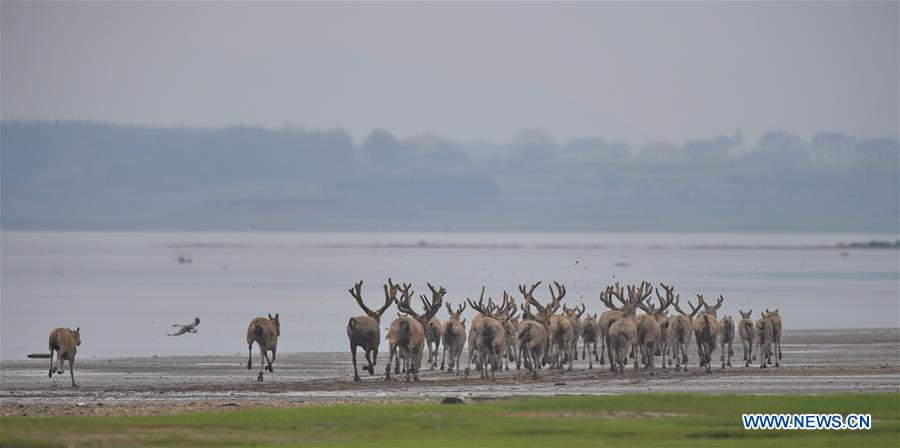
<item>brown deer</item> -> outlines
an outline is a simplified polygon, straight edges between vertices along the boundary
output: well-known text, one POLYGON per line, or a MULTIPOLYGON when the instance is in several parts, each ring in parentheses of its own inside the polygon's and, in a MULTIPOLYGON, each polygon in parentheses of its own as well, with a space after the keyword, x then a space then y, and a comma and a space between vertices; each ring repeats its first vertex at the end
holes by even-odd
POLYGON ((582 358, 589 360, 589 369, 593 368, 593 361, 596 360, 599 362, 598 348, 597 347, 600 336, 600 328, 597 314, 596 313, 592 315, 588 314, 582 321, 582 336, 583 344, 582 358))
MULTIPOLYGON (((430 364, 430 370, 434 370, 437 366, 437 359, 441 340, 442 322, 435 316, 429 320, 426 326, 426 343, 429 353, 428 363, 430 364)), ((433 296, 440 291, 434 289, 429 283, 426 283, 431 290, 433 296)))
MULTIPOLYGON (((667 296, 667 299, 662 299, 657 290, 656 294, 659 301, 659 308, 651 304, 640 303, 638 306, 647 314, 636 317, 637 329, 637 344, 640 352, 643 365, 645 369, 649 368, 652 371, 655 366, 655 361, 654 357, 658 350, 662 336, 662 329, 660 322, 666 319, 666 308, 671 305, 672 301, 671 296, 667 296)), ((662 362, 665 364, 665 357, 662 362)))
MULTIPOLYGON (((757 342, 760 360, 760 368, 767 368, 767 363, 771 365, 771 359, 773 356, 772 349, 775 339, 775 328, 774 323, 771 318, 767 317, 765 313, 761 313, 761 318, 757 320, 755 325, 757 342)), ((776 366, 779 366, 777 356, 775 360, 776 366)))
POLYGON ((60 374, 64 374, 63 361, 68 361, 72 385, 73 389, 78 387, 74 379, 74 370, 75 356, 77 352, 77 347, 81 345, 80 330, 78 326, 75 331, 67 328, 57 328, 51 331, 49 338, 50 364, 49 375, 51 379, 54 373, 60 374), (54 370, 53 356, 55 350, 57 357, 57 365, 54 370))
POLYGON ((367 364, 364 368, 370 375, 374 375, 374 368, 377 363, 378 351, 380 343, 380 320, 382 315, 396 299, 397 289, 389 277, 387 284, 383 285, 385 302, 383 306, 374 312, 364 304, 361 292, 363 281, 359 280, 349 292, 366 315, 351 317, 346 328, 347 333, 350 343, 350 349, 354 370, 354 381, 360 381, 356 357, 357 347, 363 348, 367 364))
POLYGON ((505 360, 504 358, 505 369, 509 371, 509 360, 515 360, 517 370, 521 368, 521 363, 518 352, 518 328, 519 322, 516 317, 517 307, 514 298, 505 291, 503 291, 504 302, 508 303, 506 309, 501 311, 500 316, 505 332, 505 337, 507 346, 505 360))
POLYGON ((274 372, 272 365, 276 358, 277 340, 280 335, 280 324, 278 312, 274 317, 270 313, 267 318, 258 317, 252 320, 248 327, 246 340, 247 340, 249 353, 247 366, 248 370, 252 370, 252 346, 255 341, 260 349, 260 358, 261 368, 256 381, 263 381, 263 377, 264 371, 274 372), (271 350, 272 357, 270 361, 268 355, 271 350))
POLYGON ((704 307, 703 313, 696 317, 693 324, 694 328, 695 337, 698 347, 698 355, 700 358, 700 367, 706 367, 706 373, 711 373, 711 367, 712 353, 714 352, 718 338, 719 329, 716 312, 721 306, 724 299, 721 295, 717 301, 716 305, 708 305, 704 300, 702 295, 696 293, 700 305, 704 307))
MULTIPOLYGON (((432 300, 427 300, 424 295, 420 295, 420 299, 425 306, 425 314, 419 314, 411 308, 410 303, 413 292, 409 283, 398 287, 403 299, 396 302, 398 310, 407 315, 397 318, 391 325, 388 336, 390 343, 390 356, 401 356, 405 358, 407 382, 412 374, 415 381, 419 381, 418 373, 421 365, 425 341, 425 329, 432 317, 440 310, 446 290, 442 288, 436 290, 429 285, 433 292, 432 300)), ((386 380, 390 380, 390 366, 391 360, 389 359, 386 371, 386 380)))
POLYGON ((449 301, 446 305, 449 316, 450 315, 449 319, 445 321, 442 329, 443 351, 443 357, 440 369, 444 370, 447 351, 450 350, 450 359, 448 369, 448 373, 455 372, 458 376, 460 359, 466 339, 465 319, 460 320, 460 316, 467 306, 465 303, 457 308, 456 312, 454 312, 449 301))
POLYGON ((574 353, 573 357, 576 361, 578 358, 578 341, 581 337, 583 332, 581 317, 585 311, 585 306, 582 302, 580 311, 577 305, 574 309, 569 309, 565 304, 563 307, 563 315, 568 318, 573 328, 572 349, 574 353))
POLYGON ((607 287, 606 291, 600 293, 600 301, 609 309, 600 315, 599 324, 601 342, 600 365, 605 364, 604 356, 608 355, 611 363, 612 361, 612 350, 609 339, 609 328, 614 322, 622 317, 622 312, 621 307, 614 305, 611 300, 614 295, 624 306, 623 289, 617 282, 615 285, 607 287))
MULTIPOLYGON (((667 365, 671 367, 673 359, 669 358, 667 364, 667 357, 672 352, 673 340, 671 333, 673 326, 673 322, 678 318, 675 316, 666 316, 664 312, 658 319, 661 331, 659 347, 659 352, 662 356, 662 367, 666 370, 667 365)), ((655 292, 658 300, 661 304, 667 301, 670 307, 675 299, 674 288, 661 283, 660 285, 666 293, 666 300, 662 299, 657 288, 655 292)))
POLYGON ((738 331, 742 342, 745 365, 745 367, 749 367, 752 360, 754 360, 753 350, 755 335, 754 324, 751 318, 752 313, 752 309, 745 313, 741 310, 739 310, 742 318, 738 325, 738 331))
POLYGON ((734 335, 735 329, 733 320, 730 315, 724 315, 719 324, 720 332, 720 340, 722 353, 720 354, 723 370, 726 366, 731 367, 731 356, 733 356, 733 351, 732 346, 734 339, 734 335))
MULTIPOLYGON (((652 287, 649 283, 643 282, 640 287, 628 286, 628 299, 622 307, 622 317, 614 322, 609 328, 609 340, 611 349, 611 370, 624 376, 624 368, 633 345, 637 340, 637 326, 635 314, 636 309, 651 293, 652 287)), ((633 366, 637 370, 639 366, 636 358, 633 366)))
POLYGON ((688 301, 687 302, 691 309, 690 314, 684 311, 679 307, 680 295, 675 295, 674 307, 679 314, 672 316, 669 321, 668 335, 669 337, 669 344, 672 348, 672 357, 675 361, 676 371, 682 370, 687 371, 688 355, 688 348, 694 333, 693 322, 694 319, 701 309, 701 304, 696 307, 688 301))
POLYGON ((523 314, 523 319, 517 328, 519 355, 525 368, 530 371, 534 379, 538 378, 537 372, 544 364, 549 345, 549 332, 548 332, 550 313, 547 307, 540 306, 534 298, 532 292, 542 283, 537 281, 528 291, 524 285, 519 285, 519 291, 523 294, 524 302, 521 307, 523 314), (530 306, 535 303, 538 314, 531 313, 530 306))
MULTIPOLYGON (((781 347, 782 327, 782 321, 778 309, 771 311, 766 308, 765 317, 772 321, 774 334, 773 346, 777 353, 776 360, 780 360, 782 357, 781 347)), ((771 358, 769 363, 771 366, 771 358)))
MULTIPOLYGON (((563 363, 569 362, 568 370, 572 371, 573 367, 575 330, 568 316, 553 314, 550 317, 548 329, 551 343, 550 348, 551 363, 558 369, 563 369, 563 363)), ((554 281, 557 288, 555 293, 553 289, 553 285, 548 285, 552 297, 551 306, 554 313, 561 306, 561 301, 566 293, 565 287, 554 281)))
MULTIPOLYGON (((471 299, 467 299, 469 307, 477 311, 484 317, 480 319, 477 325, 473 324, 478 352, 477 362, 481 365, 481 379, 487 379, 489 367, 490 369, 490 380, 493 381, 495 373, 501 366, 501 362, 507 348, 505 338, 506 332, 498 315, 492 310, 484 305, 483 296, 476 305, 471 299)), ((504 303, 500 309, 505 309, 508 303, 504 303)))

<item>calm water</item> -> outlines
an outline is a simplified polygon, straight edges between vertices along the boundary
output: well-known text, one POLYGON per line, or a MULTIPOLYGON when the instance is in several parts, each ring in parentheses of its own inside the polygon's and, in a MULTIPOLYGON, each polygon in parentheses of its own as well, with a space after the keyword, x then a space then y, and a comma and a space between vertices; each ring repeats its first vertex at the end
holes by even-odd
MULTIPOLYGON (((738 308, 780 308, 787 328, 829 328, 900 327, 900 260, 896 249, 803 249, 798 247, 873 240, 896 240, 897 235, 838 235, 532 234, 314 234, 198 233, 46 233, 2 232, 2 284, 0 288, 0 358, 19 359, 29 352, 46 352, 48 331, 57 326, 81 327, 83 343, 78 355, 91 357, 245 353, 245 328, 253 317, 279 312, 282 320, 281 352, 346 350, 346 320, 360 311, 346 290, 357 280, 364 279, 364 298, 373 308, 384 302, 381 285, 389 275, 396 281, 412 281, 417 292, 427 292, 426 280, 450 290, 445 300, 456 303, 478 295, 483 284, 494 298, 524 282, 557 280, 567 285, 569 303, 584 301, 591 312, 602 311, 598 291, 611 282, 661 281, 674 285, 684 301, 698 291, 712 298, 721 293, 727 298, 722 312, 737 315, 738 308), (201 318, 198 334, 168 337, 171 323, 190 322, 195 315, 201 318), (193 263, 178 263, 178 256, 190 257, 193 263)), ((544 302, 550 297, 544 285, 536 297, 544 302)))

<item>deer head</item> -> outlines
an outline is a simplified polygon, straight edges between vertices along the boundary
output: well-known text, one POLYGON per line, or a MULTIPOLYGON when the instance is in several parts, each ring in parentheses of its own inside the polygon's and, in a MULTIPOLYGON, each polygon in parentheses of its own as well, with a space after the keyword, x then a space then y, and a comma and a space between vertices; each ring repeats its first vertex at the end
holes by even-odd
POLYGON ((274 325, 276 329, 276 336, 280 336, 280 324, 279 315, 277 312, 274 317, 270 314, 268 314, 268 318, 274 325))
POLYGON ((740 310, 739 309, 740 316, 741 314, 742 319, 751 319, 752 311, 752 309, 749 310, 749 311, 745 313, 744 311, 740 310))
POLYGON ((462 313, 465 309, 467 305, 465 303, 457 307, 457 311, 455 313, 453 310, 450 302, 447 302, 446 305, 447 310, 450 317, 449 320, 454 320, 459 321, 462 313))
POLYGON ((704 313, 708 314, 714 317, 716 317, 717 310, 721 307, 724 300, 724 296, 720 295, 715 305, 710 305, 705 302, 702 295, 698 294, 697 295, 701 303, 704 307, 704 313))

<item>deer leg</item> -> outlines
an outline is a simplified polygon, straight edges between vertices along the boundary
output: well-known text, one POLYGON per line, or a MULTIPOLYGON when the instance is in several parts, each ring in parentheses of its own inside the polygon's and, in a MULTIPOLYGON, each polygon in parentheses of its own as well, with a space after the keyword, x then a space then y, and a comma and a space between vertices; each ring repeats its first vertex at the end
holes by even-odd
POLYGON ((375 375, 375 365, 372 361, 372 352, 375 350, 366 349, 368 348, 363 348, 363 352, 366 356, 366 364, 362 369, 370 373, 368 375, 375 375))
POLYGON ((63 362, 64 364, 64 359, 59 351, 57 351, 57 372, 58 374, 62 374, 64 373, 63 362))
POLYGON ((261 367, 260 371, 258 375, 257 381, 263 381, 263 377, 265 369, 267 358, 266 353, 262 346, 258 344, 260 349, 260 359, 261 367))
MULTIPOLYGON (((352 362, 354 369, 354 381, 359 382, 361 380, 358 374, 357 362, 356 355, 357 348, 356 344, 350 344, 350 350, 352 358, 352 362)), ((368 352, 367 355, 368 358, 368 352)))
POLYGON ((388 381, 390 380, 391 368, 391 364, 393 360, 395 353, 395 348, 392 344, 389 349, 389 353, 388 355, 389 357, 386 365, 385 374, 385 380, 388 381))
POLYGON ((53 358, 54 350, 52 349, 50 349, 50 360, 49 377, 52 378, 54 371, 54 367, 53 358))
POLYGON ((272 356, 270 360, 268 360, 268 368, 269 372, 274 372, 273 368, 273 364, 276 358, 276 348, 272 348, 271 351, 272 356))
POLYGON ((74 356, 68 359, 70 374, 71 378, 72 386, 77 388, 79 386, 75 383, 74 376, 74 356))
POLYGON ((252 369, 252 344, 251 342, 248 346, 248 352, 249 352, 247 365, 247 369, 250 370, 252 369))

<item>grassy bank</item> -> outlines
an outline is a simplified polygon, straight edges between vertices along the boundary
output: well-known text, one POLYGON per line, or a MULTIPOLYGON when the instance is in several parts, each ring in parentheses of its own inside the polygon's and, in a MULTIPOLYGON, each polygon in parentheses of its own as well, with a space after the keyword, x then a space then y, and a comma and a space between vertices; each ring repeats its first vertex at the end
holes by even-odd
POLYGON ((683 394, 653 394, 533 398, 478 402, 461 405, 421 404, 382 404, 250 410, 147 417, 12 417, 0 419, 0 446, 270 446, 287 445, 464 446, 591 446, 606 445, 671 446, 897 446, 900 442, 900 393, 883 394, 818 396, 746 396, 683 394), (873 429, 869 431, 744 431, 740 415, 747 412, 796 413, 868 413, 873 415, 873 429))

